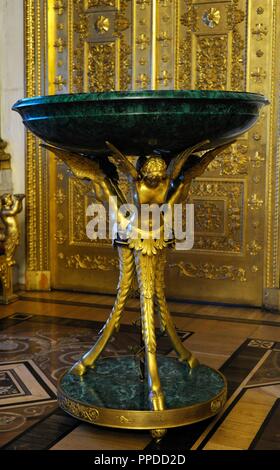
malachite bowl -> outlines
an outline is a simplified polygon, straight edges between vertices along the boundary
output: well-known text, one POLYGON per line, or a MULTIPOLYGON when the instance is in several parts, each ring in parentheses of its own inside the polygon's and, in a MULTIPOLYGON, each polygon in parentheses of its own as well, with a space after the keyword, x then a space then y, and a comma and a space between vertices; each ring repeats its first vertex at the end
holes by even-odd
POLYGON ((182 91, 146 91, 64 94, 21 99, 11 108, 20 114, 26 127, 39 138, 52 145, 84 154, 101 156, 109 153, 105 143, 108 140, 126 154, 135 155, 147 155, 158 152, 171 157, 186 148, 206 139, 210 140, 208 147, 214 147, 235 139, 252 127, 258 118, 260 109, 269 102, 263 95, 241 92, 186 90, 182 91))

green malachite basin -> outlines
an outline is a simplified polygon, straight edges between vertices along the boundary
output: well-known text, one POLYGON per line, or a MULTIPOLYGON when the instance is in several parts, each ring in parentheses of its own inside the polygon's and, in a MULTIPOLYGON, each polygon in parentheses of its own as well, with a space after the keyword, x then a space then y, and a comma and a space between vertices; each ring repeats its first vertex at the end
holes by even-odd
POLYGON ((260 108, 268 102, 264 96, 252 93, 216 91, 186 90, 182 91, 146 91, 67 94, 20 99, 12 108, 22 116, 25 126, 38 137, 52 145, 90 155, 109 155, 105 142, 109 141, 125 153, 133 155, 148 155, 155 152, 159 152, 171 157, 188 147, 206 139, 210 140, 209 147, 214 147, 233 140, 252 127, 258 117, 260 108))

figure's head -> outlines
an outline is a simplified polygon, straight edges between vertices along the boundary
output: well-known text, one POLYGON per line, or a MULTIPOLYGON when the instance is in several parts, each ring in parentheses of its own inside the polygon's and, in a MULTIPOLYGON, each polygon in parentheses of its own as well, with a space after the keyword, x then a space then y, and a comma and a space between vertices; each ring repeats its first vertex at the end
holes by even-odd
POLYGON ((148 158, 141 168, 141 173, 148 185, 153 186, 157 186, 158 183, 162 180, 166 178, 166 173, 167 167, 165 162, 161 157, 157 157, 153 156, 149 158, 148 158))
POLYGON ((1 206, 6 209, 10 209, 12 207, 13 203, 13 198, 12 194, 6 193, 1 196, 1 206))

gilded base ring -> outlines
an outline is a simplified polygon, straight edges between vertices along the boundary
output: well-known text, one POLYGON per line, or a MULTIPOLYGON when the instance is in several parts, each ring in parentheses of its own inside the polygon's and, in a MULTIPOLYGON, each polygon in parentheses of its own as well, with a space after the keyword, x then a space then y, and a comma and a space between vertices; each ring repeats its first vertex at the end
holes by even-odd
POLYGON ((166 409, 159 411, 150 411, 149 406, 147 380, 140 381, 140 364, 134 356, 104 357, 98 361, 95 368, 89 370, 83 377, 73 376, 68 372, 61 377, 58 386, 58 401, 61 408, 71 415, 81 420, 105 427, 142 430, 163 429, 182 426, 203 420, 215 415, 221 411, 226 400, 227 390, 226 378, 219 371, 204 365, 200 365, 194 369, 190 370, 187 364, 180 362, 175 357, 163 356, 158 356, 158 365, 162 386, 166 400, 166 409))

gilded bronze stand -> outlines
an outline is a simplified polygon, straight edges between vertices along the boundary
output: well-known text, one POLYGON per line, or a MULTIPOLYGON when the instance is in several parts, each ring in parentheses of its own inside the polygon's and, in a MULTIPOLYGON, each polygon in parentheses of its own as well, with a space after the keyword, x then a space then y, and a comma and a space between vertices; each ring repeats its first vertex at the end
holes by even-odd
MULTIPOLYGON (((58 391, 59 404, 64 410, 84 420, 105 426, 141 429, 150 429, 154 438, 161 438, 169 427, 179 426, 201 420, 216 414, 222 407, 226 398, 226 382, 222 374, 200 363, 180 340, 169 311, 164 292, 164 272, 166 249, 173 241, 165 238, 161 226, 157 234, 151 228, 147 231, 139 230, 135 237, 129 236, 127 240, 117 240, 120 274, 115 303, 110 315, 95 344, 81 358, 60 381, 58 391), (123 311, 130 292, 135 272, 137 277, 140 295, 142 334, 145 347, 146 377, 143 384, 138 377, 136 359, 132 357, 108 358, 100 359, 101 354, 112 337, 119 329, 123 311), (169 337, 179 360, 172 357, 157 357, 157 347, 155 325, 155 310, 159 316, 161 328, 169 337), (134 394, 134 403, 126 405, 134 394), (178 382, 177 390, 172 381, 178 382), (105 383, 110 391, 104 391, 105 383)), ((205 141, 182 152, 168 168, 163 158, 156 156, 147 157, 139 171, 134 167, 121 152, 108 142, 112 157, 129 176, 130 183, 133 189, 134 201, 141 213, 141 204, 162 204, 166 202, 172 206, 185 200, 193 178, 201 174, 206 167, 225 146, 207 152, 201 157, 194 155, 194 151, 205 145, 205 141), (188 170, 184 167, 188 161, 188 170)), ((81 180, 90 182, 90 187, 99 201, 106 205, 109 196, 115 196, 116 205, 127 201, 115 181, 103 174, 96 160, 83 161, 76 154, 59 149, 45 146, 50 149, 69 166, 75 176, 81 180)), ((118 221, 121 227, 125 224, 124 217, 119 214, 118 221)))
MULTIPOLYGON (((204 90, 135 90, 98 93, 63 94, 19 100, 12 108, 22 116, 24 124, 32 133, 52 146, 45 146, 67 164, 74 176, 94 194, 96 201, 108 208, 111 197, 117 217, 118 233, 122 233, 127 221, 126 217, 119 213, 119 208, 128 203, 126 194, 122 193, 118 172, 125 174, 133 194, 133 202, 139 215, 144 205, 184 204, 188 195, 192 179, 202 174, 212 160, 228 144, 249 130, 257 121, 261 108, 269 102, 260 94, 228 91, 204 90), (108 139, 124 150, 126 155, 139 155, 136 165, 110 143, 108 139)), ((128 232, 123 244, 118 241, 120 276, 115 305, 96 343, 59 381, 58 392, 59 403, 64 410, 83 420, 105 426, 130 429, 150 429, 155 437, 160 438, 167 428, 188 424, 212 416, 220 411, 226 399, 226 380, 219 372, 200 364, 181 342, 171 318, 164 295, 163 276, 165 251, 173 236, 160 233, 154 236, 154 227, 141 228, 136 237, 128 232), (145 377, 141 374, 138 359, 131 356, 109 357, 102 358, 101 354, 111 337, 119 328, 121 317, 133 278, 135 271, 140 292, 142 333, 145 345, 145 377), (155 331, 155 311, 159 314, 161 327, 169 336, 178 358, 158 355, 155 331)))

